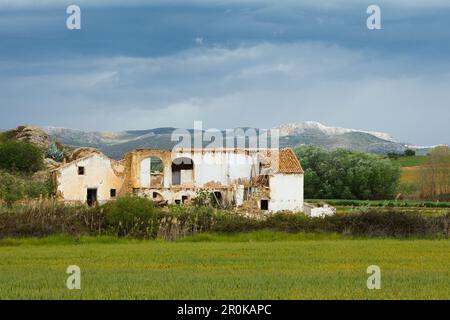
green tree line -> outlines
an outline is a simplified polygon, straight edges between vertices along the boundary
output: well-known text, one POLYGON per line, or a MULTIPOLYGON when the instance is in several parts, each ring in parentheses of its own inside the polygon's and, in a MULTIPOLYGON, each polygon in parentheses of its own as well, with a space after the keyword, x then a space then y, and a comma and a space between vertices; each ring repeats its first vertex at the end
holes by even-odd
POLYGON ((365 153, 357 153, 339 149, 340 150, 329 151, 313 146, 304 146, 294 150, 301 163, 305 172, 304 174, 305 184, 305 197, 317 199, 354 199, 369 200, 392 199, 395 195, 399 181, 400 175, 400 167, 388 159, 383 158, 379 156, 365 153))

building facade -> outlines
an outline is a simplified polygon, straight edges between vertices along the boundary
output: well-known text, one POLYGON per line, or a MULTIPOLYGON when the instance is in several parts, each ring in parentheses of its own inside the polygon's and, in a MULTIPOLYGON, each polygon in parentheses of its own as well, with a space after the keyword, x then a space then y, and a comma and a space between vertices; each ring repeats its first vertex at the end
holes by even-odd
POLYGON ((139 149, 128 153, 119 161, 112 160, 99 152, 79 153, 79 157, 75 157, 54 171, 54 176, 58 198, 62 201, 76 203, 102 203, 113 200, 121 195, 132 194, 149 198, 159 203, 176 204, 188 203, 197 196, 198 192, 205 190, 213 194, 218 204, 224 207, 232 207, 273 212, 303 210, 303 170, 292 149, 271 149, 267 150, 249 149, 181 149, 169 151, 152 149, 139 149))

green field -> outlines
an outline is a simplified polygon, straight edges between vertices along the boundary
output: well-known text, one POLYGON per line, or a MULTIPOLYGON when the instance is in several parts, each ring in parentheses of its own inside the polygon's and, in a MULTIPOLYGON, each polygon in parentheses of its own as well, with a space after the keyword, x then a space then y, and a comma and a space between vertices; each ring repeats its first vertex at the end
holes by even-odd
POLYGON ((402 167, 411 167, 420 166, 426 163, 428 158, 427 156, 402 156, 404 157, 400 157, 397 159, 391 161, 402 167))
POLYGON ((309 203, 326 203, 336 207, 337 213, 344 214, 360 210, 362 209, 375 208, 379 211, 388 211, 394 209, 392 208, 406 210, 410 212, 415 212, 426 215, 447 215, 450 211, 450 202, 415 201, 405 200, 356 200, 334 199, 306 199, 305 201, 309 203))
POLYGON ((450 209, 450 202, 434 201, 422 201, 400 200, 360 200, 338 199, 306 199, 305 201, 309 203, 319 203, 323 202, 337 207, 363 207, 380 208, 384 207, 389 208, 417 208, 422 210, 423 208, 450 209))
POLYGON ((346 239, 336 235, 295 235, 260 232, 234 236, 221 236, 203 235, 177 242, 149 241, 86 238, 76 241, 72 238, 53 238, 41 240, 0 240, 0 299, 208 299, 422 299, 450 299, 450 240, 384 240, 346 239), (370 265, 377 265, 382 269, 382 290, 368 290, 366 286, 366 268, 370 265), (68 290, 65 286, 67 276, 65 272, 68 265, 78 265, 81 269, 81 290, 68 290))

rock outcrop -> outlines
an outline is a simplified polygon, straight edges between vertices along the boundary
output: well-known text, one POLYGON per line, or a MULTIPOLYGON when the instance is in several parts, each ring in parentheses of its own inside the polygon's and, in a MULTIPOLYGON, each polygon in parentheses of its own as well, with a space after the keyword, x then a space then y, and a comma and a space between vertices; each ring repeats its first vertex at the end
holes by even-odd
POLYGON ((41 129, 37 127, 29 126, 20 126, 8 132, 9 136, 13 139, 24 142, 32 144, 44 150, 49 149, 52 143, 51 138, 41 129))

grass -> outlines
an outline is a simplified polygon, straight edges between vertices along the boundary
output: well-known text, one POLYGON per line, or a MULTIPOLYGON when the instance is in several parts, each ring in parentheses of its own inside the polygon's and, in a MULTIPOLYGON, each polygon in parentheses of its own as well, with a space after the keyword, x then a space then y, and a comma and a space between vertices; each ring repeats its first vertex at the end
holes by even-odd
POLYGON ((324 202, 334 206, 351 207, 368 207, 379 208, 383 207, 398 208, 450 208, 450 202, 430 201, 423 201, 401 200, 358 200, 336 199, 307 199, 304 201, 311 203, 317 203, 324 202))
POLYGON ((332 233, 296 233, 278 232, 267 230, 260 230, 262 231, 247 232, 231 234, 203 233, 181 239, 177 242, 245 242, 262 241, 266 242, 281 241, 297 241, 320 240, 338 240, 349 239, 340 234, 332 233))
POLYGON ((374 240, 348 239, 335 235, 282 234, 263 231, 255 233, 223 236, 214 234, 200 235, 175 242, 129 240, 113 238, 74 238, 58 236, 41 239, 0 240, 0 299, 450 299, 450 241, 446 240, 380 239, 374 240), (382 273, 382 290, 368 290, 366 286, 367 275, 366 270, 369 265, 379 265, 382 273), (66 268, 74 264, 81 267, 81 290, 69 290, 64 286, 67 278, 66 268))
POLYGON ((390 160, 392 161, 392 162, 397 164, 401 167, 411 167, 420 166, 426 163, 427 161, 427 156, 405 156, 390 160))
POLYGON ((35 238, 31 237, 25 238, 6 238, 0 240, 0 247, 32 246, 48 246, 65 245, 88 244, 115 244, 135 242, 139 242, 139 240, 128 239, 111 236, 85 236, 77 237, 69 235, 62 234, 58 234, 40 238, 35 238))
POLYGON ((379 211, 388 211, 394 208, 406 209, 411 212, 417 212, 426 215, 444 215, 450 212, 450 202, 417 201, 405 200, 356 200, 334 199, 307 199, 306 202, 313 203, 317 203, 324 202, 336 207, 338 214, 346 214, 361 210, 361 208, 375 208, 379 211))

